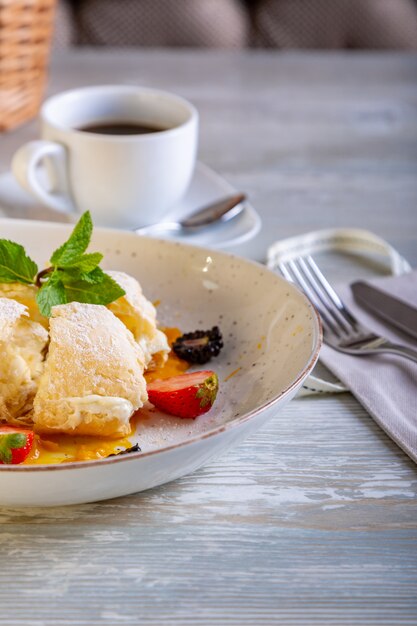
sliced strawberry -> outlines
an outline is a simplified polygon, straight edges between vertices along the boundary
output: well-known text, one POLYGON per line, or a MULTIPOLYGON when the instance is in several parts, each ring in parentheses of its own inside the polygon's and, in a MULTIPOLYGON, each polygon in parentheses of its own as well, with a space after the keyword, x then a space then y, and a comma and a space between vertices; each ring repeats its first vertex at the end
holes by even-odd
POLYGON ((34 432, 28 429, 19 428, 10 426, 2 426, 0 428, 0 464, 18 464, 23 462, 28 455, 32 447, 34 439, 34 432))
POLYGON ((210 410, 215 400, 218 390, 218 377, 213 371, 207 370, 184 374, 161 380, 157 380, 148 384, 148 391, 149 401, 157 408, 165 412, 181 418, 195 418, 204 413, 210 410))

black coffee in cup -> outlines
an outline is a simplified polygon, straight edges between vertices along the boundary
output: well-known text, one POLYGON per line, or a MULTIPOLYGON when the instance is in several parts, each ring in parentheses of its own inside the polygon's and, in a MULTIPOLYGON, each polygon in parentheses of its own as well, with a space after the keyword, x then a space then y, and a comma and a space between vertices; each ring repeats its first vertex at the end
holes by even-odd
POLYGON ((157 127, 149 125, 136 123, 124 122, 116 122, 94 123, 88 124, 77 129, 84 132, 107 135, 140 135, 160 132, 166 130, 166 128, 157 127))

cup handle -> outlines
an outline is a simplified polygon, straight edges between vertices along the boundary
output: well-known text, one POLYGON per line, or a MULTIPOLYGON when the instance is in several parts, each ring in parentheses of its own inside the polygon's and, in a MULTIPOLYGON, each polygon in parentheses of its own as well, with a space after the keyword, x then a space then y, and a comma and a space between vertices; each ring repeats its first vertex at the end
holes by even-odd
POLYGON ((66 149, 59 143, 41 140, 36 140, 23 145, 15 154, 12 160, 12 172, 23 188, 33 195, 44 205, 54 210, 65 213, 75 212, 75 208, 70 198, 67 174, 67 158, 66 149), (39 178, 38 166, 44 158, 48 158, 48 173, 51 179, 52 187, 58 191, 49 191, 39 178))

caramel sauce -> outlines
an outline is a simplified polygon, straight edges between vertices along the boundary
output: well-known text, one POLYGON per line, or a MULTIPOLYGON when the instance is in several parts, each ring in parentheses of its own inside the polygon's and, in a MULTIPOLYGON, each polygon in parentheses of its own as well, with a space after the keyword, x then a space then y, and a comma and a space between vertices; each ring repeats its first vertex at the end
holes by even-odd
MULTIPOLYGON (((36 435, 32 449, 29 455, 22 464, 27 465, 39 465, 94 460, 104 458, 112 454, 116 454, 132 445, 131 438, 134 434, 137 420, 140 420, 141 411, 139 410, 131 417, 131 432, 129 436, 116 439, 101 438, 94 436, 72 436, 67 434, 47 435, 36 435)), ((188 363, 180 359, 171 351, 165 364, 145 374, 146 381, 150 382, 154 380, 166 378, 184 373, 189 367, 188 363)), ((170 346, 176 338, 182 334, 178 328, 164 328, 163 331, 167 337, 170 346)))
POLYGON ((62 434, 56 435, 48 435, 44 437, 36 435, 33 447, 29 455, 23 463, 23 465, 54 464, 69 462, 93 460, 104 458, 132 446, 131 440, 127 437, 112 440, 97 437, 79 436, 74 436, 62 434))
MULTIPOLYGON (((183 374, 191 365, 185 361, 178 358, 173 351, 171 351, 165 364, 161 367, 155 368, 157 369, 145 373, 145 378, 148 383, 158 379, 162 379, 183 374)), ((170 346, 183 333, 177 328, 166 328, 162 329, 168 340, 170 346)))
POLYGON ((239 367, 233 371, 227 376, 224 378, 223 382, 227 382, 229 380, 239 372, 239 371, 243 368, 239 367))

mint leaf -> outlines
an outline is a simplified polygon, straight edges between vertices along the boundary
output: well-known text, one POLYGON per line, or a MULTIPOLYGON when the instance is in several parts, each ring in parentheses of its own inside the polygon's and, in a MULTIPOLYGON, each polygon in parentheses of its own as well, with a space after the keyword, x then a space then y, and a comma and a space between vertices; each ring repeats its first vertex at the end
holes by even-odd
POLYGON ((49 280, 42 285, 36 296, 37 303, 41 314, 47 317, 50 317, 52 307, 56 305, 63 304, 68 302, 63 282, 60 279, 59 275, 55 272, 54 272, 49 280))
POLYGON ((71 269, 73 268, 83 272, 87 273, 95 269, 99 264, 103 258, 103 254, 97 252, 96 253, 84 254, 79 257, 72 263, 65 265, 65 269, 71 269))
POLYGON ((64 285, 71 284, 80 281, 84 281, 88 283, 95 284, 101 283, 104 279, 104 272, 98 267, 89 272, 79 271, 76 266, 71 268, 66 268, 63 270, 57 270, 64 285))
POLYGON ((57 266, 64 267, 68 265, 74 264, 77 260, 86 250, 90 242, 93 226, 90 213, 88 211, 83 214, 74 228, 68 240, 52 254, 50 261, 52 265, 57 266))
POLYGON ((38 268, 36 264, 26 253, 23 246, 11 241, 4 239, 0 239, 0 282, 6 283, 17 282, 25 284, 33 284, 34 278, 38 272, 38 268))
POLYGON ((12 450, 23 447, 27 442, 27 436, 22 433, 12 433, 7 435, 0 435, 0 460, 4 463, 11 463, 12 459, 12 450))
POLYGON ((65 291, 68 301, 75 301, 84 303, 99 304, 105 305, 110 303, 122 296, 125 295, 125 291, 108 275, 103 272, 97 267, 93 272, 97 272, 97 277, 101 272, 102 277, 99 283, 92 283, 85 280, 81 280, 65 282, 65 291))

